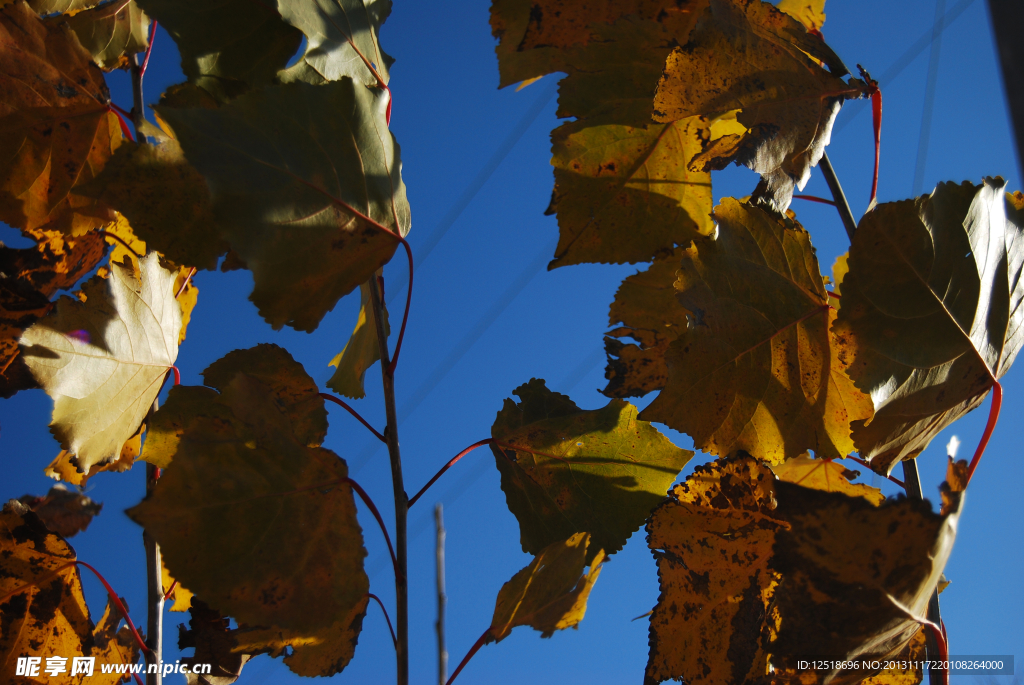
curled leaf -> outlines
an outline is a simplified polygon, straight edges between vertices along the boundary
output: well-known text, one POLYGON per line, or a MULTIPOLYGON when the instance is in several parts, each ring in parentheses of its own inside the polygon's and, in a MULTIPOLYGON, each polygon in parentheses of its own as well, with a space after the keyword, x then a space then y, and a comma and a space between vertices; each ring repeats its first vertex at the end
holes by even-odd
POLYGON ((68 538, 86 529, 94 516, 99 514, 103 506, 76 490, 72 491, 59 484, 52 487, 46 496, 40 497, 25 495, 18 500, 36 514, 47 528, 64 538, 68 538))
MULTIPOLYGON (((365 283, 360 285, 360 308, 356 325, 345 347, 330 361, 329 366, 335 367, 335 371, 327 382, 327 387, 342 395, 355 399, 359 399, 365 396, 364 379, 367 369, 380 359, 374 314, 370 301, 369 286, 365 283)), ((391 333, 386 309, 384 309, 384 328, 386 336, 391 333)))

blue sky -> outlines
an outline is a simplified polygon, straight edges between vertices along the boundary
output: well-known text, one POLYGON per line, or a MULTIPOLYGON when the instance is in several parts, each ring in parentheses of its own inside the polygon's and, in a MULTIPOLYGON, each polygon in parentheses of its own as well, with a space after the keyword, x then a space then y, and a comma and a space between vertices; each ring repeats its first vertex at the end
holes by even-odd
MULTIPOLYGON (((380 38, 386 51, 398 58, 392 70, 393 130, 400 144, 413 219, 409 240, 417 256, 416 287, 397 383, 406 486, 411 494, 458 450, 488 435, 495 414, 515 387, 537 376, 587 409, 605 405, 602 340, 614 291, 637 266, 583 265, 545 271, 558 233, 555 218, 543 216, 552 186, 548 133, 556 124, 552 75, 521 91, 499 90, 486 0, 449 0, 442 4, 398 0, 380 38)), ((410 513, 411 657, 413 682, 435 679, 432 506, 443 501, 447 529, 448 641, 452 668, 489 624, 495 597, 504 582, 531 559, 520 550, 518 524, 506 508, 492 456, 481 449, 457 464, 410 513)), ((947 575, 952 584, 941 597, 953 654, 1024 654, 1021 522, 1024 518, 1024 466, 1017 456, 1024 381, 1019 365, 1005 376, 1003 417, 971 487, 947 575)), ((581 627, 544 638, 522 627, 500 644, 484 647, 459 678, 460 683, 640 682, 647 657, 647 622, 629 620, 652 609, 658 594, 655 566, 641 531, 604 568, 581 627)), ((984 0, 945 0, 945 10, 958 15, 942 36, 932 123, 921 190, 945 180, 979 182, 984 175, 1004 175, 1010 190, 1022 188, 984 0)), ((929 54, 927 47, 895 74, 909 48, 933 28, 936 0, 829 0, 824 35, 850 68, 859 63, 883 80, 884 112, 879 202, 908 198, 914 190, 929 54)), ((270 330, 247 300, 252 277, 243 272, 198 274, 199 302, 178 360, 184 384, 201 384, 200 371, 230 350, 268 341, 285 346, 323 388, 331 372, 326 363, 343 347, 355 321, 359 295, 344 298, 314 334, 270 330)), ((125 474, 101 474, 90 481, 88 494, 105 506, 89 530, 71 540, 81 559, 97 566, 128 601, 137 624, 145 625, 144 560, 140 529, 122 513, 144 494, 142 465, 125 474)), ((5 469, 0 498, 43 493, 53 484, 41 472, 59 449, 46 430, 52 402, 40 391, 19 393, 0 408, 0 455, 5 469)), ((869 107, 849 102, 839 115, 829 154, 857 216, 867 207, 873 152, 869 107)), ((341 408, 331 408, 331 430, 325 445, 340 454, 389 520, 391 489, 386 450, 341 408)), ((393 679, 393 648, 379 609, 371 605, 353 661, 337 682, 386 682, 393 679)), ((953 432, 962 439, 961 457, 972 454, 987 416, 988 402, 935 440, 919 461, 926 495, 934 499, 945 468, 945 443, 953 432)), ((832 207, 795 202, 798 218, 811 232, 824 271, 849 244, 832 207)), ((392 573, 376 523, 361 509, 372 591, 393 607, 392 573)), ((174 42, 160 29, 146 81, 147 103, 181 78, 174 42)), ((247 665, 240 682, 252 685, 298 682, 280 661, 263 656, 247 665)), ((758 180, 749 170, 733 167, 713 176, 715 197, 748 195, 758 180)), ((372 369, 359 410, 375 426, 385 425, 377 366, 372 369)), ((406 280, 405 260, 400 255, 385 269, 390 300, 406 280)), ((176 659, 175 628, 188 614, 166 615, 166 658, 176 659)), ((130 107, 129 79, 119 72, 110 78, 115 102, 130 107)), ((106 600, 99 584, 86 575, 84 582, 94 615, 106 600)), ((829 195, 816 169, 805 193, 829 195)), ((665 431, 681 447, 692 447, 686 435, 665 431)), ((397 321, 401 297, 391 307, 397 321)))

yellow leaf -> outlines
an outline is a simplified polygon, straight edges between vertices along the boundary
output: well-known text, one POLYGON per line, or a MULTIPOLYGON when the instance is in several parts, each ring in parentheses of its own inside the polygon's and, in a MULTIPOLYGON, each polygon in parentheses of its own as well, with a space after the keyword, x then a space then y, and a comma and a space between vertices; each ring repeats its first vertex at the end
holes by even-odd
POLYGON ((885 501, 885 496, 879 489, 863 484, 855 484, 850 481, 859 475, 859 472, 849 470, 836 461, 821 459, 813 459, 805 454, 771 467, 777 477, 781 480, 810 488, 827 492, 839 492, 854 497, 861 497, 876 505, 885 501))
MULTIPOLYGON (((345 347, 328 363, 337 369, 327 383, 327 387, 342 395, 355 399, 359 399, 365 396, 364 379, 367 369, 380 359, 374 313, 370 301, 369 286, 364 282, 360 287, 360 309, 356 325, 345 347)), ((384 308, 384 329, 386 334, 390 335, 390 327, 386 308, 384 308)))
POLYGON ((168 592, 171 593, 169 598, 173 600, 173 603, 169 610, 175 612, 183 612, 188 611, 193 599, 193 593, 172 577, 166 566, 161 558, 161 582, 163 591, 166 597, 168 592))
POLYGON ((820 31, 825 21, 825 15, 824 10, 825 0, 779 0, 776 6, 780 10, 784 11, 798 20, 810 31, 820 31))

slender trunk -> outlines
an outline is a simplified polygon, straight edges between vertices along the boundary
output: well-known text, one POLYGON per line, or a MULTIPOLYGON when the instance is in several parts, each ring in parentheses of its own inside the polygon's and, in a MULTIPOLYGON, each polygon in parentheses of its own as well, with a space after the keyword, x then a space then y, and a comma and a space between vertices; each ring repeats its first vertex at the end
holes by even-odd
POLYGON ((385 432, 391 464, 395 504, 395 542, 397 561, 395 584, 396 588, 397 676, 398 685, 408 685, 408 596, 407 573, 407 521, 408 497, 404 489, 401 460, 399 448, 397 412, 395 406, 394 376, 389 372, 390 361, 386 333, 383 326, 383 304, 377 279, 375 275, 370 280, 371 295, 379 347, 387 423, 385 432))
POLYGON ((438 645, 438 685, 445 685, 447 681, 448 653, 446 648, 445 631, 445 617, 447 600, 445 586, 445 538, 446 534, 443 523, 443 507, 439 502, 435 507, 436 541, 436 574, 437 596, 437 619, 436 626, 438 645))
POLYGON ((824 152, 819 164, 832 195, 837 209, 849 238, 852 243, 856 228, 857 223, 854 217, 836 174, 826 153, 824 152))
MULTIPOLYGON (((909 499, 920 501, 924 499, 916 459, 911 459, 902 461, 906 492, 909 499)), ((929 621, 941 626, 941 620, 938 591, 936 588, 933 593, 928 606, 927 617, 929 621)), ((928 660, 939 659, 940 652, 934 636, 931 630, 925 630, 928 660)), ((943 680, 942 673, 939 669, 929 669, 929 685, 942 685, 943 680)))

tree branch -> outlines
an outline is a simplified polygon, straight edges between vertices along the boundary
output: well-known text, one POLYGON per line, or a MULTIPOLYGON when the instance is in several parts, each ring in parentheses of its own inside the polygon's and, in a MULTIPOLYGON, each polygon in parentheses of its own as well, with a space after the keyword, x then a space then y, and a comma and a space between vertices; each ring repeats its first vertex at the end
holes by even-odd
POLYGON ((833 196, 834 202, 849 238, 852 243, 856 228, 857 223, 854 217, 836 174, 826 153, 824 152, 819 164, 823 174, 833 196))
POLYGON ((448 656, 445 637, 445 617, 447 600, 445 586, 445 541, 446 533, 443 522, 443 507, 441 503, 436 503, 435 508, 436 542, 436 576, 437 598, 437 616, 436 628, 438 644, 438 685, 446 685, 447 677, 448 656))
POLYGON ((395 539, 397 562, 395 581, 396 586, 397 678, 398 685, 408 685, 408 654, 409 648, 408 633, 407 533, 408 498, 404 488, 398 437, 398 428, 393 371, 389 356, 387 336, 383 324, 384 317, 382 297, 377 279, 374 275, 369 281, 380 355, 387 424, 384 435, 387 440, 391 465, 395 503, 395 539))

